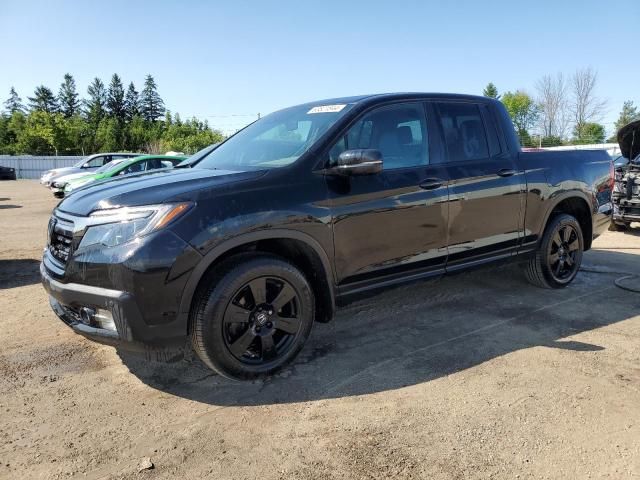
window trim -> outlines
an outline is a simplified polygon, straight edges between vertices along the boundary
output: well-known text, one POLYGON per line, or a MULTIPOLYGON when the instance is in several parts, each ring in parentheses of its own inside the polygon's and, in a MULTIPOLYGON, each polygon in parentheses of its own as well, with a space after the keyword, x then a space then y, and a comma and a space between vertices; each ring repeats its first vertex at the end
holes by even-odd
POLYGON ((431 133, 431 128, 429 118, 430 116, 428 110, 427 99, 416 98, 412 99, 394 100, 374 105, 366 109, 361 112, 341 129, 328 143, 322 153, 322 163, 326 169, 331 167, 329 155, 334 146, 346 135, 353 126, 360 121, 367 115, 373 112, 381 109, 390 108, 401 105, 418 105, 422 112, 422 118, 425 128, 425 135, 423 135, 423 143, 426 138, 427 144, 427 163, 411 166, 392 168, 385 168, 383 159, 383 169, 381 173, 390 172, 396 172, 404 170, 413 170, 421 168, 426 168, 434 164, 432 161, 433 146, 433 136, 431 133))
POLYGON ((505 149, 502 143, 501 138, 495 119, 492 115, 488 103, 480 103, 480 110, 484 125, 488 148, 489 158, 493 158, 502 156, 505 149), (497 142, 499 150, 496 154, 492 154, 491 149, 489 138, 489 125, 493 126, 493 130, 497 137, 497 142))

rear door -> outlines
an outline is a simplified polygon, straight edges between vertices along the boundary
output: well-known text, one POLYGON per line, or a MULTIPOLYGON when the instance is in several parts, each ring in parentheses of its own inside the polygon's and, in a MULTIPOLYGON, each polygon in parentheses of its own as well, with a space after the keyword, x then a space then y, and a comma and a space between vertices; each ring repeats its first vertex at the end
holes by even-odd
POLYGON ((348 149, 369 148, 380 150, 383 156, 383 171, 375 175, 344 177, 327 177, 333 219, 336 273, 344 291, 366 288, 367 284, 381 281, 381 277, 389 281, 406 277, 408 271, 419 275, 432 271, 443 271, 446 260, 447 196, 446 180, 442 179, 442 166, 431 164, 432 149, 430 144, 423 102, 406 102, 376 108, 362 115, 333 146, 329 152, 330 162, 335 161, 340 153, 348 149))
POLYGON ((441 101, 433 104, 446 152, 443 159, 449 184, 448 251, 447 270, 453 270, 467 262, 480 261, 499 255, 509 256, 515 253, 521 236, 524 195, 524 174, 518 171, 515 158, 510 154, 498 129, 493 112, 487 104, 469 102, 441 101))

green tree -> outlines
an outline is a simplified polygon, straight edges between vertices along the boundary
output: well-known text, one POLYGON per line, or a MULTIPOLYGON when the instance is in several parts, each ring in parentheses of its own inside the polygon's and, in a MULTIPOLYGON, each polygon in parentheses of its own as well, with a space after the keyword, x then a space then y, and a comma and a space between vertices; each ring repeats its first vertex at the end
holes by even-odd
POLYGON ((105 111, 107 99, 107 93, 104 84, 97 76, 88 87, 87 91, 89 98, 85 100, 85 111, 88 121, 96 127, 105 115, 105 111))
POLYGON ((577 126, 574 130, 574 138, 573 143, 578 144, 594 144, 603 143, 605 139, 605 127, 600 124, 592 122, 583 123, 579 130, 577 126))
POLYGON ((80 111, 80 105, 79 96, 76 90, 76 84, 72 74, 66 73, 63 81, 60 87, 58 95, 58 102, 61 113, 67 118, 69 118, 80 111))
POLYGON ((123 123, 125 119, 125 91, 120 77, 114 73, 109 86, 106 105, 108 114, 123 123))
POLYGON ((147 121, 152 122, 164 115, 165 110, 164 103, 157 91, 157 86, 153 77, 150 74, 146 76, 144 87, 140 95, 140 99, 139 106, 142 117, 147 121))
POLYGON ((139 115, 134 115, 127 126, 125 134, 125 149, 133 151, 142 151, 147 139, 147 126, 143 118, 139 115))
POLYGON ((549 135, 551 136, 543 136, 541 140, 541 143, 542 147, 549 147, 560 146, 564 144, 563 140, 561 137, 557 136, 549 135))
POLYGON ((500 99, 500 95, 498 93, 497 87, 491 82, 486 85, 483 91, 483 96, 496 99, 500 99))
POLYGON ((21 153, 29 153, 37 155, 47 155, 55 153, 55 136, 52 118, 52 114, 41 110, 34 110, 28 115, 26 123, 17 140, 17 151, 21 153))
POLYGON ((102 151, 116 151, 122 148, 121 140, 122 136, 122 126, 116 117, 104 117, 101 121, 96 132, 95 142, 98 149, 102 151))
POLYGON ((507 91, 502 97, 502 102, 505 106, 514 124, 517 133, 521 140, 525 138, 529 138, 529 129, 535 125, 539 115, 538 108, 534 100, 524 91, 519 90, 513 93, 507 91))
POLYGON ((623 103, 623 107, 618 119, 615 123, 615 128, 616 132, 626 125, 632 122, 640 119, 640 114, 635 106, 634 107, 633 101, 626 101, 623 103))
POLYGON ((10 115, 16 112, 20 112, 24 113, 25 109, 21 99, 17 93, 14 87, 11 87, 10 91, 10 95, 8 99, 4 103, 5 109, 10 115))
POLYGON ((125 120, 130 123, 134 117, 139 114, 139 95, 137 91, 133 82, 131 82, 128 87, 125 97, 124 103, 125 115, 125 120))
POLYGON ((86 120, 79 114, 76 114, 70 118, 66 119, 66 133, 68 142, 68 146, 66 150, 66 154, 72 155, 76 154, 81 155, 85 155, 89 152, 93 152, 91 149, 91 144, 93 137, 93 135, 90 127, 86 120))
POLYGON ((51 89, 43 85, 41 85, 35 88, 34 97, 28 97, 29 102, 29 106, 32 111, 39 111, 49 113, 54 113, 58 110, 58 106, 56 98, 51 89))

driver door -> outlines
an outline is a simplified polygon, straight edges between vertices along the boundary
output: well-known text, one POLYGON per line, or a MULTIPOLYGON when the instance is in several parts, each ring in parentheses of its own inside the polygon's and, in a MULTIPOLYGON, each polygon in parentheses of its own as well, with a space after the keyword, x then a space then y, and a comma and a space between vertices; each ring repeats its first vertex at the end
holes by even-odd
POLYGON ((389 281, 404 279, 409 271, 418 274, 443 271, 447 256, 448 191, 443 167, 430 164, 430 145, 424 106, 422 102, 409 102, 376 108, 355 121, 347 132, 334 145, 329 152, 330 160, 334 162, 343 151, 357 148, 378 149, 383 155, 383 172, 374 175, 327 178, 333 224, 335 252, 335 268, 342 290, 357 290, 366 287, 370 281, 380 281, 382 276, 389 281))

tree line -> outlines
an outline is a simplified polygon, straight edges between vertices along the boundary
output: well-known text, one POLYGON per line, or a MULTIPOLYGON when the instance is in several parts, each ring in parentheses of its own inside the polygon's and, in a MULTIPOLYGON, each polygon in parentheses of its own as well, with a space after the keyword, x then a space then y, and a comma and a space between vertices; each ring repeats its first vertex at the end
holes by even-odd
POLYGON ((0 154, 67 155, 86 155, 98 152, 113 151, 126 151, 156 153, 171 151, 191 153, 223 139, 222 133, 209 127, 208 123, 194 118, 185 120, 167 110, 151 74, 146 76, 142 89, 139 93, 132 81, 126 89, 119 75, 114 73, 107 87, 101 79, 96 77, 87 88, 87 97, 80 98, 73 75, 66 73, 56 95, 50 88, 43 85, 37 87, 26 105, 15 89, 11 88, 3 110, 0 114, 0 154))
POLYGON ((616 142, 616 133, 623 126, 635 120, 640 120, 640 113, 631 101, 625 101, 611 136, 607 138, 606 128, 601 122, 607 108, 607 101, 597 96, 597 72, 590 67, 578 70, 568 77, 561 73, 554 75, 544 75, 535 84, 535 94, 531 95, 524 90, 508 91, 500 95, 497 88, 493 83, 489 83, 482 92, 484 96, 499 99, 504 104, 512 119, 522 145, 528 147, 591 144, 610 142, 616 142))

